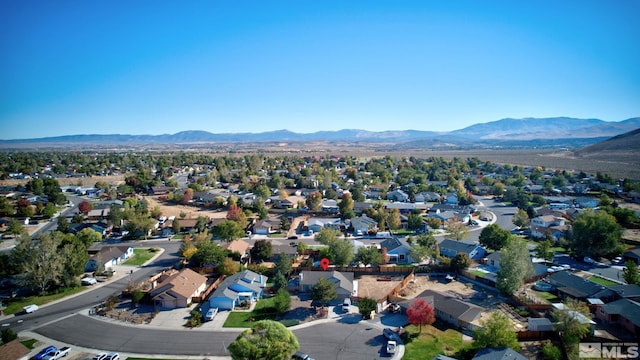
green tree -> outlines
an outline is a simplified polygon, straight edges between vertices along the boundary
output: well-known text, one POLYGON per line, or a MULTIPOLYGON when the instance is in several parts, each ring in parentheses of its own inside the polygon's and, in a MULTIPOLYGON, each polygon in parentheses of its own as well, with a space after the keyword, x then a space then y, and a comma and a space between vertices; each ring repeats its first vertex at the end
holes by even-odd
POLYGON ((517 226, 521 227, 525 227, 529 226, 530 220, 528 215, 526 211, 522 209, 518 209, 515 213, 513 217, 512 222, 517 226))
POLYGON ((174 219, 172 223, 172 230, 174 234, 180 234, 182 230, 182 228, 179 220, 178 219, 174 219))
POLYGON ((553 242, 550 240, 543 240, 545 241, 540 241, 536 246, 535 251, 536 257, 539 258, 543 259, 548 262, 552 261, 555 254, 555 251, 553 251, 553 242))
POLYGON ((64 264, 62 257, 58 249, 60 243, 60 239, 49 234, 42 235, 38 243, 34 244, 30 236, 23 234, 17 238, 16 246, 12 252, 13 261, 24 275, 24 279, 25 285, 42 293, 58 282, 61 277, 64 264))
POLYGON ((51 218, 56 214, 57 210, 57 209, 54 203, 48 202, 44 208, 43 211, 43 216, 46 218, 51 218))
POLYGON ((4 232, 8 235, 19 235, 25 233, 26 233, 26 231, 24 227, 20 222, 15 219, 10 219, 7 228, 8 229, 4 232))
POLYGON ((314 212, 318 212, 321 208, 322 204, 322 194, 318 192, 314 192, 310 194, 309 194, 306 200, 306 205, 310 210, 314 212))
POLYGON ((244 236, 244 231, 238 222, 230 220, 226 220, 218 224, 213 230, 213 235, 225 241, 230 242, 234 240, 238 239, 244 236))
POLYGON ((294 334, 281 323, 269 320, 264 320, 256 322, 253 327, 244 331, 238 336, 234 342, 229 345, 228 349, 233 360, 289 360, 295 351, 299 349, 299 344, 297 339, 294 334))
POLYGON ((343 214, 348 211, 352 211, 354 206, 354 202, 352 198, 351 194, 347 193, 344 193, 342 199, 339 203, 338 201, 338 206, 341 214, 343 214))
POLYGON ((274 297, 273 301, 273 305, 278 315, 282 314, 288 311, 291 305, 292 301, 290 293, 283 288, 280 288, 274 297))
POLYGON ((287 285, 287 280, 285 276, 285 275, 278 271, 277 271, 273 279, 274 284, 274 288, 279 290, 280 289, 285 288, 287 285))
POLYGON ((335 230, 328 228, 323 228, 318 233, 315 238, 320 243, 327 246, 330 260, 337 266, 343 266, 350 263, 354 256, 353 246, 350 241, 338 238, 339 233, 335 230))
POLYGON ((365 247, 363 246, 359 248, 354 260, 357 262, 361 263, 366 266, 370 265, 375 267, 383 263, 384 261, 380 252, 376 247, 365 247))
POLYGON ((428 247, 417 244, 416 244, 412 246, 410 250, 409 255, 413 260, 417 262, 421 262, 425 261, 429 258, 432 253, 432 250, 428 247))
POLYGON ((401 226, 401 220, 400 213, 399 209, 395 208, 394 207, 387 215, 387 219, 388 225, 391 231, 392 230, 399 229, 401 226))
POLYGON ((337 292, 335 288, 333 283, 322 277, 321 277, 316 284, 311 287, 311 298, 321 303, 327 303, 333 300, 337 297, 337 292))
POLYGON ((216 265, 221 264, 226 255, 223 248, 214 243, 210 241, 201 241, 196 244, 197 251, 192 256, 190 261, 196 266, 200 267, 208 265, 216 265))
POLYGON ((288 277, 290 273, 292 270, 292 262, 290 258, 283 252, 282 251, 279 255, 275 265, 275 273, 279 272, 288 277))
POLYGON ((497 274, 497 288, 508 296, 513 295, 522 285, 526 277, 530 276, 534 273, 533 266, 530 260, 529 252, 526 241, 517 237, 512 237, 508 242, 501 252, 500 267, 497 274))
POLYGON ((232 259, 228 257, 225 257, 221 264, 218 267, 218 272, 223 275, 229 276, 238 273, 240 270, 240 266, 237 262, 232 259))
POLYGON ((376 310, 377 308, 377 301, 369 297, 363 297, 365 298, 361 298, 358 302, 358 308, 359 312, 363 317, 365 319, 369 318, 371 314, 371 312, 376 310))
POLYGON ((635 261, 631 260, 625 261, 625 267, 623 268, 623 272, 622 277, 627 284, 633 284, 640 285, 640 276, 638 272, 638 266, 635 261))
POLYGON ((63 233, 68 233, 69 231, 69 226, 70 226, 69 222, 67 218, 63 216, 59 216, 57 219, 57 231, 59 231, 63 233))
POLYGON ((87 251, 88 247, 82 240, 72 235, 66 235, 56 232, 51 235, 59 238, 68 237, 69 241, 66 239, 60 241, 65 243, 59 251, 63 265, 61 276, 61 281, 64 286, 73 286, 78 285, 78 277, 83 274, 86 265, 89 260, 89 256, 87 251))
POLYGON ((551 314, 554 320, 556 321, 555 330, 559 332, 565 344, 575 344, 590 333, 590 324, 582 319, 590 319, 590 312, 586 304, 579 301, 568 298, 565 302, 563 308, 553 310, 551 314))
POLYGON ((520 348, 514 328, 513 324, 506 315, 499 311, 493 311, 490 316, 486 321, 481 321, 482 327, 473 331, 475 339, 474 346, 476 348, 510 348, 518 351, 520 348))
POLYGON ((420 228, 423 224, 424 222, 422 216, 419 214, 415 214, 413 213, 408 216, 408 228, 414 230, 420 228))
POLYGON ((433 217, 428 217, 426 220, 428 226, 433 229, 440 229, 442 226, 442 222, 440 219, 433 217))
POLYGON ((496 224, 490 224, 483 229, 479 237, 479 243, 484 246, 490 249, 498 251, 504 247, 507 243, 510 237, 510 233, 507 231, 501 228, 496 224))
POLYGON ((455 220, 450 220, 446 222, 445 226, 445 230, 450 238, 457 240, 461 240, 465 239, 468 235, 468 230, 466 226, 463 222, 453 219, 455 220))
POLYGON ((455 257, 451 260, 450 267, 455 271, 459 272, 464 270, 468 268, 471 264, 471 260, 467 254, 465 253, 457 253, 455 257))
POLYGON ((18 338, 18 336, 13 329, 7 328, 3 329, 2 328, 1 335, 2 343, 6 344, 18 338))
POLYGON ((574 253, 581 256, 590 256, 596 259, 605 256, 619 255, 623 250, 623 246, 621 243, 622 229, 617 223, 614 217, 603 211, 595 212, 589 209, 577 215, 573 225, 573 235, 569 240, 569 245, 574 253))
POLYGON ((272 245, 270 241, 264 240, 257 240, 254 244, 250 251, 251 257, 254 262, 260 262, 272 258, 272 245))
POLYGON ((552 343, 548 342, 543 345, 542 352, 542 356, 544 360, 561 360, 562 358, 562 353, 560 349, 552 343))
POLYGON ((102 240, 102 234, 101 234, 94 230, 90 228, 85 228, 78 232, 79 233, 75 236, 83 243, 84 243, 87 248, 94 244, 94 243, 101 242, 102 240))

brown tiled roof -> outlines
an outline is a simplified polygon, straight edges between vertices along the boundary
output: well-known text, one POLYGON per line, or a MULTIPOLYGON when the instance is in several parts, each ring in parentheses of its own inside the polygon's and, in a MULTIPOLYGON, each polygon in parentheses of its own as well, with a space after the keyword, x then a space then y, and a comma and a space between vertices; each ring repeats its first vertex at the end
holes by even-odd
POLYGON ((247 251, 250 246, 250 244, 243 240, 239 239, 223 245, 223 248, 233 252, 239 252, 237 253, 243 254, 247 251))

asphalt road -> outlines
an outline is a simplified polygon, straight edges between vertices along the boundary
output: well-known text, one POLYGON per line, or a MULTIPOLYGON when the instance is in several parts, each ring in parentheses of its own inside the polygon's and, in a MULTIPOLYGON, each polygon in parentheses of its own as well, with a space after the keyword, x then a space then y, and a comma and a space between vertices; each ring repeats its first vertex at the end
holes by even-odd
POLYGON ((136 247, 144 247, 153 246, 165 248, 165 250, 154 263, 143 267, 129 276, 124 277, 109 283, 105 285, 66 299, 62 301, 41 307, 38 311, 30 314, 18 314, 12 317, 0 321, 0 327, 4 328, 8 327, 12 328, 15 332, 26 330, 33 330, 38 327, 48 323, 73 314, 82 309, 86 309, 106 300, 109 296, 119 294, 127 285, 130 280, 138 282, 175 264, 178 258, 177 252, 180 246, 180 242, 162 240, 154 241, 122 243, 124 245, 130 245, 136 247))
MULTIPOLYGON (((38 328, 35 332, 46 337, 77 346, 98 349, 102 351, 119 351, 127 353, 173 355, 228 356, 227 347, 238 335, 241 330, 220 332, 196 330, 166 330, 145 328, 140 326, 127 326, 117 323, 99 320, 83 315, 73 315, 38 328)), ((318 360, 329 359, 369 360, 387 357, 384 351, 385 341, 380 327, 365 321, 353 324, 339 322, 319 324, 293 331, 299 341, 301 350, 318 360)))

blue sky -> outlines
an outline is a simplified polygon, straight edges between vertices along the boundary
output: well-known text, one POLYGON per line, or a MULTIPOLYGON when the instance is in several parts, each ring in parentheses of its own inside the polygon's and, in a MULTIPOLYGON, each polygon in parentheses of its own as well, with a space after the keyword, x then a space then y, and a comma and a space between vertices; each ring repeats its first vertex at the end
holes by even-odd
POLYGON ((640 115, 640 1, 587 1, 487 1, 232 1, 36 1, 0 0, 0 123, 3 139, 28 138, 74 134, 163 134, 195 129, 219 133, 258 132, 285 129, 302 133, 340 129, 449 131, 503 118, 568 116, 618 121, 640 115))

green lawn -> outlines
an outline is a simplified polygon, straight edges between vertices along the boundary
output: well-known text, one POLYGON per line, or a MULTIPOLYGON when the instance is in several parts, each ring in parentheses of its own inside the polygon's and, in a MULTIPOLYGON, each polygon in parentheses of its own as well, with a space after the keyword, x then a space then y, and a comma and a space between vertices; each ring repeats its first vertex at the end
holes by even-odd
POLYGON ((469 272, 470 273, 478 277, 483 278, 487 275, 487 273, 477 270, 468 270, 469 272))
POLYGON ((87 289, 84 287, 76 287, 74 288, 67 288, 63 290, 59 293, 49 295, 39 296, 32 296, 24 298, 19 300, 7 302, 6 304, 6 308, 4 311, 5 315, 9 315, 21 312, 23 307, 32 304, 38 305, 38 306, 46 304, 53 301, 61 299, 67 296, 75 294, 87 289))
POLYGON ((246 312, 232 311, 227 318, 227 319, 222 327, 239 328, 247 328, 252 327, 255 322, 268 319, 271 320, 275 319, 275 313, 271 311, 273 302, 273 298, 263 298, 257 302, 256 306, 252 312, 246 312))
POLYGON ((617 283, 612 281, 595 276, 592 276, 587 279, 593 282, 597 283, 604 286, 609 286, 618 285, 617 283))
POLYGON ((546 300, 551 303, 555 302, 558 300, 560 300, 555 295, 548 292, 532 290, 530 290, 534 293, 539 297, 546 300))
POLYGON ((151 248, 146 249, 134 249, 134 255, 123 263, 125 264, 123 265, 141 266, 153 257, 157 251, 155 251, 151 248))
POLYGON ((411 360, 414 359, 433 359, 437 354, 442 354, 453 357, 459 351, 472 345, 462 341, 462 334, 456 330, 448 329, 444 331, 440 330, 433 326, 423 326, 421 335, 419 332, 419 328, 411 324, 405 328, 406 332, 405 341, 405 353, 403 359, 411 360))
POLYGON ((26 340, 20 341, 21 345, 22 344, 29 349, 32 350, 35 348, 35 344, 36 344, 38 340, 34 339, 28 339, 26 340))

